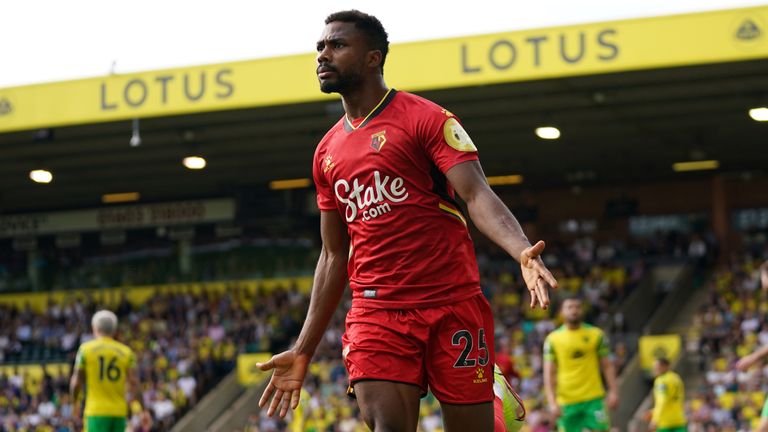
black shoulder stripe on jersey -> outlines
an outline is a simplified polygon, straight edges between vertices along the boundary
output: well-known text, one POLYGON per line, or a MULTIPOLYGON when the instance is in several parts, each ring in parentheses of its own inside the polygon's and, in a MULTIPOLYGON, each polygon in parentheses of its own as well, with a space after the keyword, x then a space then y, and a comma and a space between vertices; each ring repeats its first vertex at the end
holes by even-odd
POLYGON ((442 199, 453 206, 466 220, 466 216, 464 213, 462 208, 455 199, 450 196, 448 192, 448 182, 446 177, 434 163, 432 163, 430 171, 430 176, 433 182, 433 187, 432 191, 442 199))

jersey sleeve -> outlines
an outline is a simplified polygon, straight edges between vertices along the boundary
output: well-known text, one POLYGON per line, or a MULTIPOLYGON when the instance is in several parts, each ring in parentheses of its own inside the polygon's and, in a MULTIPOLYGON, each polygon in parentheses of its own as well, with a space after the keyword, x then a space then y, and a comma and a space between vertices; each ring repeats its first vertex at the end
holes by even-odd
POLYGON ((313 178, 317 194, 317 202, 318 208, 322 211, 328 211, 336 209, 335 201, 333 191, 323 171, 332 169, 332 158, 329 156, 324 156, 320 146, 318 146, 313 159, 313 178))
POLYGON ((85 367, 85 353, 83 347, 84 346, 80 346, 77 352, 74 366, 75 370, 82 369, 85 367))
POLYGON ((442 173, 446 173, 449 169, 458 164, 467 161, 478 160, 477 148, 457 118, 446 110, 439 111, 431 109, 418 118, 416 127, 417 135, 426 153, 442 173))
POLYGON ((544 360, 556 363, 556 358, 555 353, 553 345, 552 347, 551 334, 545 338, 543 350, 544 360))
POLYGON ((601 358, 611 357, 610 344, 608 338, 601 329, 599 332, 598 349, 597 347, 598 352, 598 356, 601 358))
POLYGON ((668 390, 666 384, 660 377, 655 379, 654 384, 653 390, 654 400, 654 408, 652 412, 652 421, 658 425, 662 412, 664 406, 667 402, 667 394, 668 390))

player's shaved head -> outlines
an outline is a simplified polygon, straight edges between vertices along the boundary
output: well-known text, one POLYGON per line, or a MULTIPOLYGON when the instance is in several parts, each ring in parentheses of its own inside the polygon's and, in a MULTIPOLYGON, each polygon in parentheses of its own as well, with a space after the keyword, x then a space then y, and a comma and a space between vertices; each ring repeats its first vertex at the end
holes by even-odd
POLYGON ((382 73, 389 47, 388 35, 380 21, 375 16, 367 14, 357 10, 349 10, 333 13, 326 18, 325 25, 335 22, 353 23, 357 29, 364 33, 369 44, 370 50, 377 50, 381 52, 381 69, 382 73))
POLYGON ((112 312, 108 310, 100 310, 93 315, 92 320, 92 325, 94 332, 104 336, 112 336, 116 332, 118 320, 116 315, 112 312))

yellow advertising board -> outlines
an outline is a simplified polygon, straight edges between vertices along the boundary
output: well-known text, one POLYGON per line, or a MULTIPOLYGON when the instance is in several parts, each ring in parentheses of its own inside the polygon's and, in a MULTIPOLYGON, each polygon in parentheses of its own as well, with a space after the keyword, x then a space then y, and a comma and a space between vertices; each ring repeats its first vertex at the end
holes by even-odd
POLYGON ((252 386, 261 384, 272 372, 263 372, 257 367, 257 363, 263 363, 269 360, 273 354, 269 353, 256 353, 254 354, 240 354, 237 358, 237 374, 239 383, 244 386, 252 386))
MULTIPOLYGON (((385 69, 388 84, 398 89, 415 91, 616 72, 768 58, 768 6, 520 31, 392 45, 385 69)), ((0 132, 138 118, 306 102, 335 97, 321 94, 315 76, 315 54, 291 56, 109 76, 56 83, 0 89, 0 132)), ((314 40, 306 42, 308 47, 314 45, 314 40)))
POLYGON ((96 289, 60 290, 45 292, 33 292, 10 294, 0 294, 0 305, 13 305, 22 309, 28 306, 37 313, 44 313, 50 303, 59 304, 68 304, 89 299, 99 306, 104 307, 112 307, 117 306, 124 296, 131 303, 135 305, 142 305, 146 303, 154 296, 158 294, 187 293, 198 295, 202 292, 219 293, 235 290, 245 290, 252 295, 258 290, 268 294, 276 290, 287 289, 295 285, 299 291, 306 293, 310 292, 313 279, 308 277, 266 279, 256 280, 238 280, 207 282, 197 282, 136 286, 96 289))
POLYGON ((43 364, 0 365, 0 374, 9 377, 16 375, 22 377, 24 389, 33 396, 38 395, 42 389, 45 373, 56 379, 63 375, 68 382, 71 372, 71 365, 67 363, 46 363, 43 364))
POLYGON ((681 348, 681 336, 673 334, 671 335, 642 336, 639 341, 639 348, 641 368, 647 371, 651 371, 655 359, 662 357, 667 358, 670 362, 674 362, 680 354, 681 348))

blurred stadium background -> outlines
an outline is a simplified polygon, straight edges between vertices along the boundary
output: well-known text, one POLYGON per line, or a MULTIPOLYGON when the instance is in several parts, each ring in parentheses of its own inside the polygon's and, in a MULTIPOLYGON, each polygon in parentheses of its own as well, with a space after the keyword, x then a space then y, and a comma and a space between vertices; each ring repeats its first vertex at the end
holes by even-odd
MULTIPOLYGON (((355 404, 345 398, 346 376, 339 354, 346 299, 318 351, 300 408, 284 422, 265 417, 255 406, 266 377, 255 371, 254 362, 289 345, 300 329, 319 247, 318 213, 309 176, 313 147, 343 111, 339 102, 320 95, 312 73, 315 56, 309 54, 0 89, 0 431, 73 431, 67 386, 76 348, 90 337, 90 315, 101 306, 115 310, 120 318, 119 338, 138 352, 145 412, 132 405, 131 424, 138 431, 149 416, 156 431, 363 430, 355 404)), ((579 292, 589 301, 588 320, 608 331, 620 376, 621 406, 611 417, 616 430, 645 431, 642 415, 650 404, 649 358, 665 352, 686 382, 690 431, 747 431, 756 423, 768 386, 768 366, 745 373, 733 372, 733 360, 768 342, 768 296, 758 289, 757 267, 768 253, 768 6, 711 12, 580 25, 394 45, 387 66, 387 82, 396 88, 420 93, 459 115, 478 147, 490 183, 521 221, 530 237, 548 241, 546 260, 562 284, 561 292, 579 292)), ((541 347, 545 334, 559 324, 554 311, 530 311, 514 263, 476 233, 483 288, 495 308, 498 362, 529 408, 528 431, 553 431, 542 396, 541 347)), ((421 431, 440 431, 439 405, 430 396, 423 401, 421 431)))

